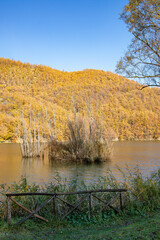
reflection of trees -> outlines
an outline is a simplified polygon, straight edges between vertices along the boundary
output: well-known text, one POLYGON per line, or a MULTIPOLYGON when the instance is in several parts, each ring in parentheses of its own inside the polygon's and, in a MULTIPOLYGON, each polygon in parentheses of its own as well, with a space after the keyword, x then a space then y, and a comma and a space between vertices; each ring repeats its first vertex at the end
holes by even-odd
POLYGON ((44 165, 40 163, 43 162, 41 160, 38 156, 37 158, 22 158, 22 167, 23 171, 25 171, 29 169, 34 169, 38 167, 40 166, 38 165, 44 165))
POLYGON ((65 177, 68 182, 69 182, 73 180, 77 180, 78 182, 83 181, 87 183, 88 182, 92 182, 96 181, 97 178, 104 175, 103 172, 106 167, 108 167, 108 163, 94 164, 75 163, 75 162, 70 163, 64 162, 59 163, 57 162, 52 162, 51 164, 52 168, 56 169, 56 171, 52 174, 55 174, 55 172, 59 173, 59 175, 64 179, 65 177))

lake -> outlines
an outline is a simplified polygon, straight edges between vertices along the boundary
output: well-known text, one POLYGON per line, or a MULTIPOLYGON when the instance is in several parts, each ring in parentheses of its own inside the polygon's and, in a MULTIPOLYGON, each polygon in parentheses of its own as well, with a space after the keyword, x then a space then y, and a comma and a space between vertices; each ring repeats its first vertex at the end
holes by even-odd
POLYGON ((70 181, 77 178, 80 180, 84 180, 88 185, 92 181, 94 183, 99 176, 106 176, 109 168, 117 178, 122 178, 121 174, 118 169, 119 167, 126 171, 127 166, 130 168, 134 168, 138 166, 142 171, 144 175, 148 175, 152 172, 160 168, 160 142, 115 142, 113 146, 113 157, 111 161, 100 164, 89 164, 91 165, 77 163, 63 162, 50 162, 45 155, 44 160, 40 159, 22 159, 20 148, 19 144, 13 143, 4 143, 0 144, 0 183, 11 183, 15 181, 19 181, 22 176, 26 177, 29 182, 35 182, 41 184, 48 182, 55 181, 58 175, 65 181, 70 181))

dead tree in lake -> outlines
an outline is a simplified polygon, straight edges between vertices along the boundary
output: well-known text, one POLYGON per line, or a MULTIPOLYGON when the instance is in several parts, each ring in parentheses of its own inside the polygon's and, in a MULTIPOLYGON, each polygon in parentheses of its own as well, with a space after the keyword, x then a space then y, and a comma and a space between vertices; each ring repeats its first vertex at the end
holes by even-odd
POLYGON ((24 118, 24 114, 22 114, 22 118, 21 123, 22 124, 18 123, 17 137, 20 144, 22 156, 25 158, 40 157, 41 149, 42 151, 40 139, 39 123, 37 121, 37 125, 36 123, 35 116, 33 120, 32 119, 32 113, 30 109, 29 118, 29 124, 27 124, 27 119, 24 118))

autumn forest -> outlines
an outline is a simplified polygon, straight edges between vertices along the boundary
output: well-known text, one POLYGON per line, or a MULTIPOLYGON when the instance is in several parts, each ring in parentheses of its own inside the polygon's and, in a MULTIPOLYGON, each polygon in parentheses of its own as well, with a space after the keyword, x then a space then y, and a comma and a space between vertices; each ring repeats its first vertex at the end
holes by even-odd
POLYGON ((7 141, 17 142, 17 129, 21 127, 22 116, 29 123, 29 116, 32 112, 32 118, 34 118, 35 124, 38 124, 40 131, 49 134, 48 131, 46 117, 52 123, 54 114, 54 120, 56 125, 57 137, 60 141, 65 138, 66 130, 66 125, 67 119, 72 117, 73 111, 73 98, 77 114, 81 116, 87 113, 89 107, 92 118, 96 119, 100 118, 103 125, 103 130, 107 136, 117 140, 135 140, 156 139, 160 138, 160 104, 160 89, 156 88, 146 88, 142 90, 140 84, 113 73, 100 70, 86 69, 82 71, 70 72, 59 71, 46 66, 38 65, 25 64, 19 61, 14 61, 7 59, 0 58, 0 142, 7 141))

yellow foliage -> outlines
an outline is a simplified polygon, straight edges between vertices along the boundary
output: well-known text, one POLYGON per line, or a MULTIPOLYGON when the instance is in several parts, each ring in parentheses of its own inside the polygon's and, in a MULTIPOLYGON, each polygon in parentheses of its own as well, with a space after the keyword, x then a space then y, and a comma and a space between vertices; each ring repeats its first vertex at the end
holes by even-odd
POLYGON ((30 110, 32 108, 32 114, 36 119, 36 124, 40 125, 40 130, 47 133, 47 127, 45 121, 47 109, 49 118, 53 119, 53 113, 54 111, 58 138, 62 139, 65 133, 67 119, 71 114, 73 110, 72 98, 74 97, 76 110, 79 114, 88 113, 88 107, 94 118, 101 117, 106 132, 112 132, 112 135, 120 139, 145 139, 149 135, 152 137, 160 135, 160 126, 159 122, 160 116, 160 89, 156 88, 147 88, 143 90, 139 90, 140 84, 113 73, 92 69, 74 72, 64 72, 53 69, 49 67, 21 63, 20 61, 14 61, 7 59, 0 58, 0 122, 1 126, 0 135, 0 139, 9 139, 14 140, 15 136, 15 131, 23 113, 25 118, 28 119, 30 110))

